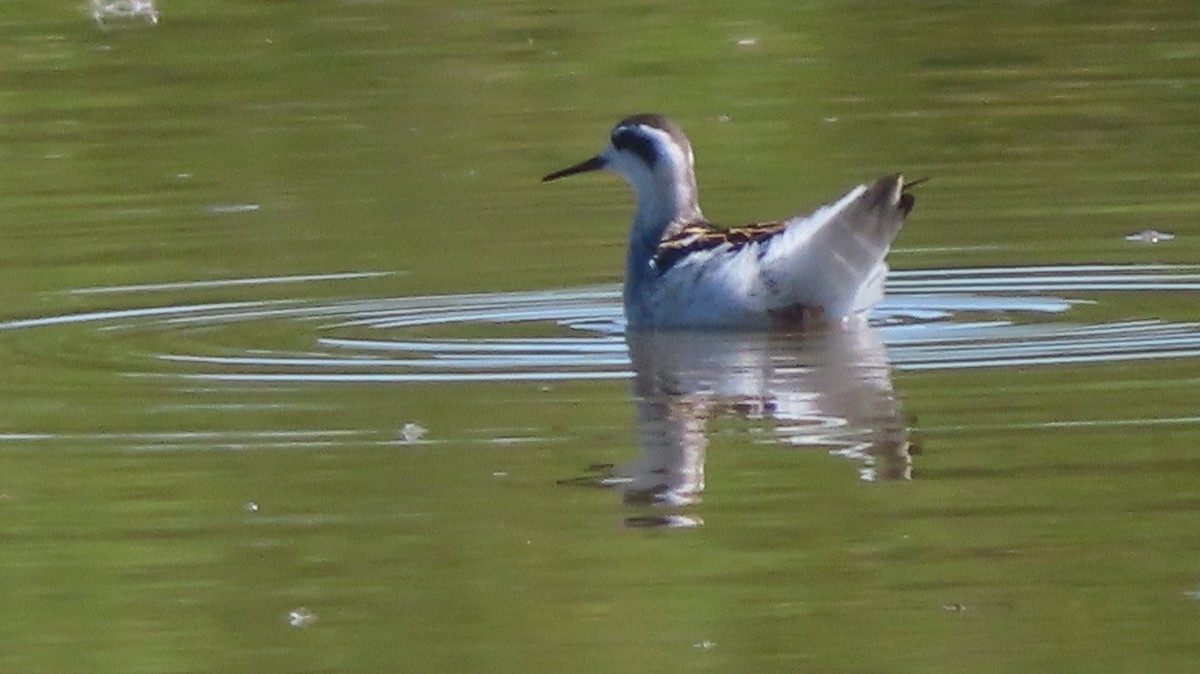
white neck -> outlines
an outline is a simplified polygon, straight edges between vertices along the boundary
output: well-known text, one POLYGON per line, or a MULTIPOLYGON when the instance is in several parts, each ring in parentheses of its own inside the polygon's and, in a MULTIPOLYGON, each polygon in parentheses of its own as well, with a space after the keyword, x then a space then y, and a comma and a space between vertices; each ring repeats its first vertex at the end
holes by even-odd
POLYGON ((648 138, 653 139, 658 150, 653 161, 648 162, 642 154, 609 144, 600 155, 606 168, 621 175, 635 191, 636 209, 628 237, 624 291, 627 316, 632 320, 647 309, 638 303, 648 300, 650 294, 645 288, 659 277, 658 271, 650 266, 664 235, 670 235, 672 227, 704 220, 698 204, 693 155, 686 141, 679 143, 665 130, 645 127, 640 131, 648 138))
POLYGON ((627 241, 626 270, 624 289, 625 303, 628 309, 634 300, 646 297, 639 288, 657 277, 657 272, 649 265, 661 241, 671 227, 704 220, 696 196, 697 189, 691 166, 682 171, 640 172, 625 176, 636 193, 636 208, 627 241))

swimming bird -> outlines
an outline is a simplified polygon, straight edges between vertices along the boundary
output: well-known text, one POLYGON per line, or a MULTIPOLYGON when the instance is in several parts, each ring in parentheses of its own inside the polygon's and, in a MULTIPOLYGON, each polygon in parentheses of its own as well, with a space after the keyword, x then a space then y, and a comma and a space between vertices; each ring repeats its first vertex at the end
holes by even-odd
POLYGON ((854 188, 837 200, 805 216, 719 229, 706 220, 699 207, 692 146, 678 125, 658 114, 637 114, 623 119, 612 128, 608 142, 597 156, 545 176, 543 182, 589 171, 606 170, 622 175, 635 192, 636 208, 628 236, 623 294, 627 325, 636 328, 756 329, 776 327, 801 327, 811 321, 845 321, 861 316, 881 298, 887 269, 885 257, 915 201, 908 188, 922 181, 906 182, 901 175, 891 175, 854 188))

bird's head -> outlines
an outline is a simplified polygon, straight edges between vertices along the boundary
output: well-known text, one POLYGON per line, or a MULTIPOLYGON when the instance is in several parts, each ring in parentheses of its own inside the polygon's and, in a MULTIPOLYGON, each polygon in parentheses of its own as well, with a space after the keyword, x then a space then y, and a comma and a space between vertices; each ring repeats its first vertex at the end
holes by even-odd
POLYGON ((696 185, 694 173, 694 156, 688 139, 678 126, 659 114, 639 114, 625 118, 613 127, 608 142, 599 154, 580 163, 547 175, 542 180, 547 182, 574 174, 604 169, 617 173, 627 181, 637 194, 639 208, 664 209, 670 211, 669 218, 677 220, 693 220, 701 218, 696 199, 696 185))

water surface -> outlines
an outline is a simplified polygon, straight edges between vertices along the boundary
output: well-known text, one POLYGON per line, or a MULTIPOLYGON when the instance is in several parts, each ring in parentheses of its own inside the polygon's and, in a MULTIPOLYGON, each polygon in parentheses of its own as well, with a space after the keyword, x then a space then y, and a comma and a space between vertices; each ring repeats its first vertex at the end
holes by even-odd
POLYGON ((950 2, 918 8, 888 3, 619 4, 226 3, 197 0, 98 27, 90 4, 0 4, 0 119, 0 590, 0 670, 18 672, 373 671, 567 671, 1080 672, 1191 671, 1198 656, 1198 312, 1200 14, 1191 2, 950 2), (596 177, 544 191, 536 177, 595 152, 614 120, 643 109, 671 114, 692 137, 706 213, 719 223, 787 216, 889 171, 931 177, 893 255, 888 297, 863 328, 794 335, 625 335, 616 287, 631 199, 616 179, 596 177), (1155 243, 1127 236, 1152 230, 1174 234, 1155 243))

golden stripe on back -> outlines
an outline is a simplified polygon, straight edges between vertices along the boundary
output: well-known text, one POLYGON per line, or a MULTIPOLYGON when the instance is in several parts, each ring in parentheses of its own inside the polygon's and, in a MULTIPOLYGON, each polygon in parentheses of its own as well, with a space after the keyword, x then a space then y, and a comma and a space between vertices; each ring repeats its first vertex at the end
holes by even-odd
POLYGON ((727 245, 733 250, 748 244, 765 240, 783 231, 786 223, 781 221, 749 224, 730 228, 720 228, 706 222, 691 223, 669 228, 667 233, 658 245, 653 261, 659 273, 664 273, 671 267, 692 253, 727 245))

